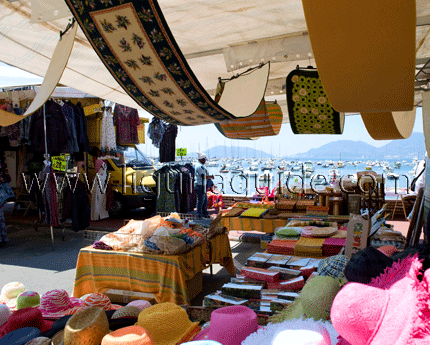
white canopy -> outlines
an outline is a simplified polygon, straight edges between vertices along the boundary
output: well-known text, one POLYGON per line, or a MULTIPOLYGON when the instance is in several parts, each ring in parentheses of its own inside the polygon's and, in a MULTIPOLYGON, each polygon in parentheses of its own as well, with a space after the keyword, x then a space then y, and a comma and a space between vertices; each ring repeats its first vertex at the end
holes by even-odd
MULTIPOLYGON (((178 44, 199 81, 212 96, 219 77, 227 78, 249 66, 270 60, 271 64, 269 83, 266 93, 266 100, 277 100, 286 116, 285 78, 296 65, 305 66, 311 64, 315 66, 307 33, 301 0, 273 0, 269 1, 243 0, 232 1, 226 0, 160 0, 159 4, 178 44)), ((72 16, 63 0, 0 0, 0 61, 40 76, 44 76, 59 37, 59 32, 65 29, 72 16)), ((79 28, 75 41, 74 47, 66 69, 60 81, 61 84, 98 97, 135 108, 141 109, 120 87, 93 50, 82 31, 79 28)), ((417 36, 416 44, 417 74, 423 66, 430 73, 430 66, 425 66, 430 60, 430 2, 426 0, 417 0, 417 36)), ((428 89, 429 77, 424 73, 419 73, 420 80, 416 82, 416 104, 420 105, 421 97, 419 91, 428 89)))

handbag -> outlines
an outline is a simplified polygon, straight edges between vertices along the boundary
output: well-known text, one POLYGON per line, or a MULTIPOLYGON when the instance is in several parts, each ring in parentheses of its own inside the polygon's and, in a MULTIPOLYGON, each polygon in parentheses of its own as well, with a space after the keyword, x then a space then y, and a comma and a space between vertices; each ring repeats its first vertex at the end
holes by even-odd
POLYGON ((416 182, 421 175, 422 175, 425 170, 425 163, 424 166, 422 170, 417 176, 412 179, 410 188, 413 192, 415 191, 416 183, 416 182))
POLYGON ((0 183, 0 208, 2 208, 7 201, 13 198, 15 198, 14 192, 13 191, 9 184, 10 183, 4 182, 2 183, 0 183))

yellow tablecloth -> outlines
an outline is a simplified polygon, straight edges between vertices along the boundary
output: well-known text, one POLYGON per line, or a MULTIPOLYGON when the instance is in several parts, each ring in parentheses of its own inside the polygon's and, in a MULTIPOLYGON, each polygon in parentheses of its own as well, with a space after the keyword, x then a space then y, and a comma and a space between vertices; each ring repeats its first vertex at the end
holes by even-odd
POLYGON ((289 220, 283 219, 269 219, 255 218, 227 217, 223 217, 222 221, 222 225, 226 227, 229 230, 235 230, 252 231, 250 230, 260 231, 268 233, 272 233, 279 227, 285 226, 289 220))
POLYGON ((187 252, 177 255, 166 255, 144 254, 99 250, 87 247, 81 249, 78 256, 73 294, 74 297, 80 297, 88 293, 99 292, 104 292, 110 289, 153 293, 157 302, 173 302, 179 304, 189 304, 186 281, 191 279, 198 273, 205 269, 209 263, 219 263, 225 266, 230 273, 234 275, 234 269, 230 245, 226 234, 221 234, 210 240, 210 248, 205 244, 198 246, 187 252))

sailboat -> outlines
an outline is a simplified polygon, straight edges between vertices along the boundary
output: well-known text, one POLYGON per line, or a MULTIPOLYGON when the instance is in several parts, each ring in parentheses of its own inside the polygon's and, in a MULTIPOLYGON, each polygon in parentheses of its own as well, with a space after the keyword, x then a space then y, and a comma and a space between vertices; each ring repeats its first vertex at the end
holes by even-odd
POLYGON ((336 163, 336 167, 339 168, 343 168, 345 167, 345 163, 343 162, 341 158, 341 153, 340 156, 340 160, 336 163))

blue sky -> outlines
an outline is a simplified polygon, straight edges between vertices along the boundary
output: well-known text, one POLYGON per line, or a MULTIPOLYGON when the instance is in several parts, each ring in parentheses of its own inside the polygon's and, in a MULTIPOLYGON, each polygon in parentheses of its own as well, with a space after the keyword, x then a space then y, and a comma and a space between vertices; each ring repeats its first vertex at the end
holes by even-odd
MULTIPOLYGON (((218 132, 214 125, 192 126, 194 127, 183 126, 179 128, 176 144, 177 149, 180 147, 187 148, 188 152, 200 151, 204 151, 209 148, 219 145, 247 147, 253 148, 271 153, 275 156, 285 156, 308 151, 310 149, 315 148, 336 140, 360 140, 377 147, 385 145, 388 141, 378 141, 374 140, 369 136, 361 118, 359 115, 351 115, 345 117, 345 123, 343 135, 297 135, 293 134, 289 124, 283 124, 279 135, 271 137, 261 138, 255 141, 233 140, 227 139, 218 132)), ((36 83, 41 83, 44 79, 16 68, 0 63, 0 86, 11 86, 26 85, 36 83)), ((158 149, 151 144, 151 140, 147 137, 147 143, 140 146, 141 150, 145 153, 151 156, 158 156, 158 149)), ((418 108, 413 132, 423 132, 422 115, 421 108, 418 108)), ((152 116, 144 111, 139 111, 140 116, 145 117, 152 118, 152 116)))

